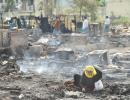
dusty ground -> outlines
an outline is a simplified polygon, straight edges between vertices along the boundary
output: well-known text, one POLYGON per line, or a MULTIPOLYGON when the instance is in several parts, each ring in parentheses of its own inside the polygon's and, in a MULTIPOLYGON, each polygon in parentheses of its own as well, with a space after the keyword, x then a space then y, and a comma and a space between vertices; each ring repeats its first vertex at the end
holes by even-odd
MULTIPOLYGON (((73 78, 64 74, 60 75, 57 70, 57 74, 50 74, 48 70, 42 72, 44 73, 40 73, 32 72, 34 73, 28 72, 24 73, 20 71, 19 67, 16 63, 16 59, 2 58, 0 60, 0 68, 1 72, 0 77, 0 100, 75 100, 73 99, 82 100, 129 100, 130 98, 130 87, 129 78, 120 80, 115 80, 104 78, 103 77, 104 88, 102 91, 89 93, 83 93, 78 87, 74 86, 73 82, 73 78)), ((49 70, 52 68, 48 69, 49 70)), ((61 69, 64 70, 66 69, 61 69)))
MULTIPOLYGON (((129 77, 122 76, 118 76, 118 80, 109 78, 103 77, 104 88, 105 89, 99 92, 86 93, 82 93, 81 90, 74 86, 72 81, 74 72, 75 73, 80 73, 85 63, 83 65, 84 59, 81 63, 76 63, 79 61, 73 62, 67 62, 65 59, 63 62, 54 59, 50 61, 49 59, 45 60, 39 59, 27 59, 25 58, 18 64, 23 65, 19 67, 24 69, 29 68, 31 69, 30 74, 28 71, 22 72, 18 70, 15 72, 11 70, 7 70, 10 72, 6 73, 5 73, 0 76, 0 100, 76 100, 126 100, 130 100, 130 88, 129 77), (35 72, 39 72, 39 74, 37 73, 35 72), (49 62, 49 64, 47 63, 46 62, 49 62)), ((104 49, 102 48, 108 49, 110 54, 117 53, 119 52, 123 53, 130 50, 130 48, 120 48, 120 47, 113 48, 114 45, 112 47, 113 49, 111 49, 111 43, 110 45, 107 41, 102 43, 98 43, 99 40, 97 36, 92 43, 86 46, 86 42, 84 36, 81 36, 82 41, 81 42, 79 35, 78 37, 76 36, 72 38, 74 39, 68 38, 68 34, 66 40, 64 37, 64 42, 62 41, 63 44, 59 47, 67 47, 71 48, 76 51, 81 53, 81 55, 87 54, 85 53, 97 49, 104 49), (108 43, 108 47, 107 48, 106 43, 108 43), (96 43, 98 44, 93 44, 96 43)), ((3 66, 2 68, 0 64, 0 70, 4 68, 9 69, 10 69, 10 64, 8 64, 9 66, 8 67, 1 65, 3 66)), ((110 74, 116 75, 116 71, 112 71, 114 72, 110 74)), ((126 74, 122 72, 121 75, 126 74)), ((14 70, 14 68, 16 67, 12 66, 14 70)), ((122 71, 120 70, 118 69, 117 71, 122 71)), ((110 70, 114 70, 116 69, 112 69, 110 70)), ((3 62, 2 60, 0 63, 3 62)))
POLYGON ((114 80, 112 81, 106 82, 108 81, 102 80, 104 81, 104 85, 105 87, 103 91, 90 93, 82 93, 79 89, 74 86, 73 87, 73 83, 63 80, 58 80, 52 76, 44 75, 26 74, 27 75, 21 74, 11 74, 8 76, 4 76, 0 78, 0 100, 75 100, 73 99, 82 100, 129 100, 130 98, 130 84, 126 82, 114 82, 114 80), (80 92, 77 92, 78 91, 80 92))

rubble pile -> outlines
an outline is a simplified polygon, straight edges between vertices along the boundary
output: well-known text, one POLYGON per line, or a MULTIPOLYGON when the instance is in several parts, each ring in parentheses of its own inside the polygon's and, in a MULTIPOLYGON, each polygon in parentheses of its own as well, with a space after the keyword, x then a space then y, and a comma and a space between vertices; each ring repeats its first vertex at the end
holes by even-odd
POLYGON ((80 88, 75 86, 73 81, 67 81, 63 84, 65 85, 65 89, 69 91, 81 91, 81 89, 80 88))
POLYGON ((115 25, 113 26, 112 26, 111 30, 113 34, 128 33, 130 32, 130 28, 129 27, 125 27, 122 25, 115 25))
POLYGON ((40 36, 42 37, 36 41, 32 42, 31 40, 28 44, 28 47, 29 45, 27 52, 29 56, 34 57, 46 56, 51 53, 55 51, 61 43, 61 41, 60 40, 53 36, 48 35, 44 37, 40 36))
POLYGON ((130 52, 126 52, 124 53, 115 53, 112 59, 112 63, 117 65, 120 66, 125 67, 123 68, 129 69, 130 63, 129 59, 130 61, 130 52))
MULTIPOLYGON (((110 56, 108 48, 117 47, 125 47, 130 45, 129 41, 130 39, 130 35, 126 36, 127 35, 123 35, 107 36, 109 35, 91 37, 87 38, 86 35, 78 34, 69 34, 54 36, 50 35, 42 36, 41 32, 37 30, 33 30, 32 34, 28 34, 28 44, 26 41, 25 44, 29 46, 26 51, 22 50, 24 55, 23 59, 17 60, 13 58, 1 58, 0 61, 0 99, 3 98, 6 100, 71 100, 75 99, 84 100, 130 100, 130 88, 129 84, 125 84, 117 82, 122 80, 125 81, 128 77, 128 73, 130 72, 129 65, 129 53, 125 54, 120 54, 116 55, 112 54, 110 56), (81 89, 75 86, 72 81, 64 81, 67 79, 72 79, 74 74, 81 74, 82 70, 84 66, 89 65, 87 64, 94 65, 99 65, 99 66, 103 73, 104 90, 97 92, 89 93, 85 93, 81 92, 81 89), (19 71, 23 71, 23 73, 17 74, 19 71), (113 82, 116 80, 117 84, 113 82), (108 50, 104 50, 105 47, 108 50), (30 58, 27 58, 29 54, 30 58), (109 66, 110 63, 113 66, 109 66)), ((15 51, 20 51, 19 49, 15 51)), ((21 38, 21 40, 25 38, 21 38)))
POLYGON ((19 66, 16 64, 16 59, 12 58, 8 58, 6 59, 0 58, 0 76, 8 75, 12 73, 18 73, 20 70, 19 66))
POLYGON ((91 96, 97 98, 93 100, 129 100, 130 98, 130 84, 128 83, 129 84, 117 82, 110 83, 112 82, 105 82, 104 80, 104 89, 101 91, 97 92, 95 91, 91 93, 82 93, 80 88, 79 90, 75 85, 74 87, 73 81, 66 81, 64 84, 66 88, 65 89, 65 96, 66 94, 68 98, 75 98, 80 99, 85 98, 83 99, 88 98, 88 100, 89 100, 89 96, 90 98, 91 96))

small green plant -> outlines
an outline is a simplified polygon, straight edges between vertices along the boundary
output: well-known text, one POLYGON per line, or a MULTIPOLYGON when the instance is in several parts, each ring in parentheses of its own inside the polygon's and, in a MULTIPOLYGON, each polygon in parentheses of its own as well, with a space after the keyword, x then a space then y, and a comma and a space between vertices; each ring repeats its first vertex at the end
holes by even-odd
POLYGON ((130 19, 127 17, 121 17, 112 21, 112 25, 121 25, 126 26, 130 25, 130 19))

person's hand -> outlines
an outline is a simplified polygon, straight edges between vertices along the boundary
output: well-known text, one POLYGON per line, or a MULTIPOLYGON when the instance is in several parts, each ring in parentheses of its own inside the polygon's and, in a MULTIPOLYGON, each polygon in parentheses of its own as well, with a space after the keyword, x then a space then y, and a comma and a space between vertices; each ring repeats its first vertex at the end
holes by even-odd
POLYGON ((84 87, 83 89, 82 87, 82 92, 86 92, 84 87))

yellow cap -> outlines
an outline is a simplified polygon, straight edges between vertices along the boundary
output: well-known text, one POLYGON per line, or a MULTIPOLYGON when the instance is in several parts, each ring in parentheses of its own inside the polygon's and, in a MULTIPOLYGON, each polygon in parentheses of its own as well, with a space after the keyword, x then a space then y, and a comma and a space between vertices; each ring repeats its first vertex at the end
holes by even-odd
POLYGON ((89 78, 93 78, 97 73, 94 67, 90 65, 91 66, 86 66, 84 70, 85 76, 89 78), (88 73, 91 71, 93 73, 88 73))

